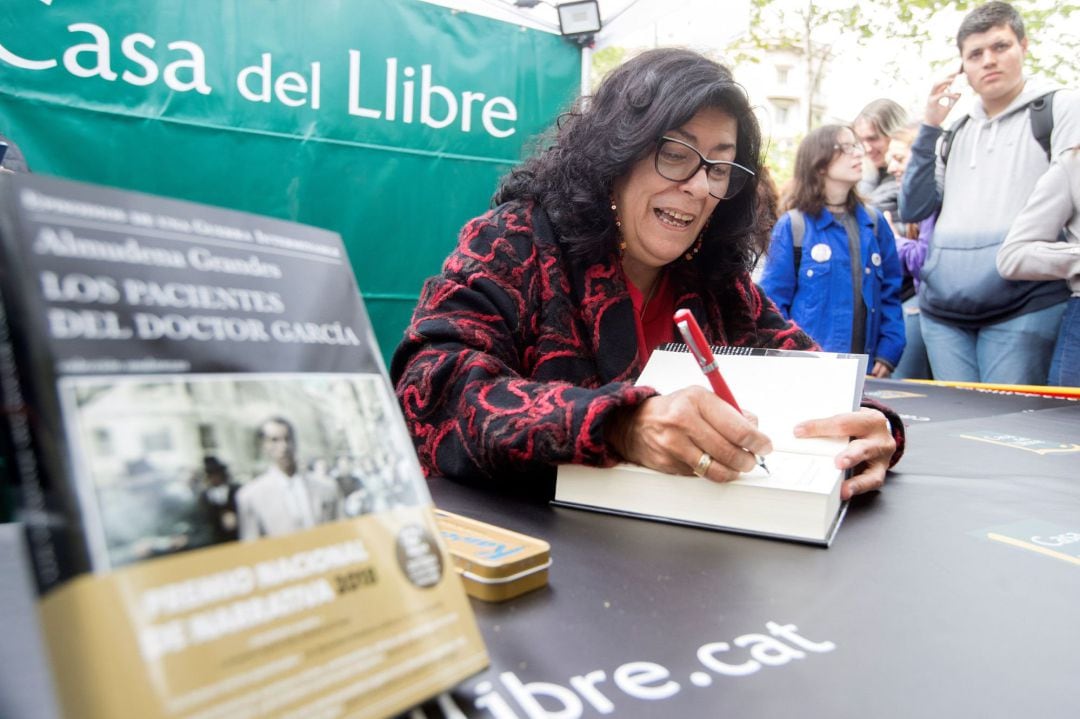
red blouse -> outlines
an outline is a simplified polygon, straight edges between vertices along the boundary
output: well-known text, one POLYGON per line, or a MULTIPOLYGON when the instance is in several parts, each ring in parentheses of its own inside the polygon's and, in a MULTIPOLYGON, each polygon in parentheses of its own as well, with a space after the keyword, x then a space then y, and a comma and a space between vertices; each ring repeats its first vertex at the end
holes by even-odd
POLYGON ((675 311, 675 295, 666 273, 662 273, 657 281, 657 285, 649 301, 645 303, 643 295, 629 279, 626 283, 633 306, 639 356, 643 365, 652 353, 659 345, 675 341, 675 326, 672 318, 675 311))

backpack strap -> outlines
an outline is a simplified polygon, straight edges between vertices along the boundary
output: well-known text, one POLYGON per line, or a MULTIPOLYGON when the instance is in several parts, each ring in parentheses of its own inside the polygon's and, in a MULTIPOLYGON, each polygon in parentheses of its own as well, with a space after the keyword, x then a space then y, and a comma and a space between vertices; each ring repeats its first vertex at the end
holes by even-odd
POLYGON ((970 115, 964 115, 951 125, 948 129, 944 131, 941 137, 941 143, 939 147, 939 153, 942 160, 943 164, 947 164, 949 153, 951 152, 952 142, 956 134, 967 121, 970 115))
POLYGON ((1051 139, 1054 123, 1053 112, 1052 112, 1054 96, 1057 91, 1055 90, 1035 99, 1029 103, 1031 127, 1033 136, 1043 149, 1049 161, 1051 158, 1051 139))
MULTIPOLYGON (((1054 123, 1052 108, 1054 96, 1058 90, 1054 90, 1037 97, 1026 104, 1029 109, 1032 135, 1045 152, 1048 162, 1051 158, 1051 139, 1054 123)), ((950 128, 943 133, 939 152, 944 165, 947 164, 953 138, 970 116, 966 115, 954 123, 950 128)))

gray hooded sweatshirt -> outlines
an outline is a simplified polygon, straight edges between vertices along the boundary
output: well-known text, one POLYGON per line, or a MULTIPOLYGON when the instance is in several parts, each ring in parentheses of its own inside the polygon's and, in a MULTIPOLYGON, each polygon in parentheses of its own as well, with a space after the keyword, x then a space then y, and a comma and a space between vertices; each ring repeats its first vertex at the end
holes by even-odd
MULTIPOLYGON (((996 255, 1012 223, 1025 204, 1038 179, 1050 167, 1045 153, 1033 136, 1027 103, 1055 88, 1049 84, 1030 78, 1021 93, 1006 109, 991 120, 977 101, 967 122, 955 133, 946 166, 935 150, 943 129, 923 124, 914 143, 908 168, 902 180, 898 213, 905 222, 923 220, 941 207, 922 274, 920 309, 938 320, 962 326, 977 327, 1003 321, 1065 301, 1070 294, 1064 281, 1015 281, 1003 279, 997 271, 996 255)), ((1059 89, 1053 103, 1054 128, 1051 139, 1053 155, 1080 142, 1080 92, 1059 89)))
POLYGON ((1067 280, 1074 301, 1080 298, 1080 147, 1062 153, 1052 164, 1049 170, 1040 178, 1025 207, 1016 219, 997 257, 997 265, 1001 276, 1011 279, 1040 280, 1062 278, 1067 280))

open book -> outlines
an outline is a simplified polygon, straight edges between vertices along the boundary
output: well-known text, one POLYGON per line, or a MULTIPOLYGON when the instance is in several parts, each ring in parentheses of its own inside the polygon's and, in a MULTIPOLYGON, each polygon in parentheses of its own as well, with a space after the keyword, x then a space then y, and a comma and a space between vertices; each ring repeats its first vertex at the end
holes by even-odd
MULTIPOLYGON (((774 450, 766 459, 769 473, 758 467, 732 482, 720 484, 699 478, 669 475, 626 462, 610 468, 560 465, 554 502, 565 506, 829 545, 844 515, 839 490, 845 473, 835 467, 834 458, 845 446, 845 439, 795 438, 792 430, 799 422, 850 411, 858 407, 868 360, 867 355, 713 347, 719 368, 743 409, 758 416, 760 429, 772 439, 774 450)), ((653 387, 665 394, 694 384, 709 388, 709 383, 684 345, 671 344, 654 351, 636 384, 653 387)))

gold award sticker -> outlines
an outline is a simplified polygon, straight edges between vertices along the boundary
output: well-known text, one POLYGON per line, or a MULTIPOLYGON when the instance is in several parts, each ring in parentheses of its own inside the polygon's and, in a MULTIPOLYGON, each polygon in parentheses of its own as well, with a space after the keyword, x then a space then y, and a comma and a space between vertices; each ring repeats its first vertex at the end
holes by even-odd
POLYGON ((433 536, 422 525, 408 525, 399 532, 397 540, 397 560, 404 574, 410 582, 422 589, 436 585, 442 577, 444 569, 442 556, 433 536))
POLYGON ((826 243, 817 243, 811 249, 811 255, 812 259, 818 262, 827 262, 831 257, 831 249, 826 243))

